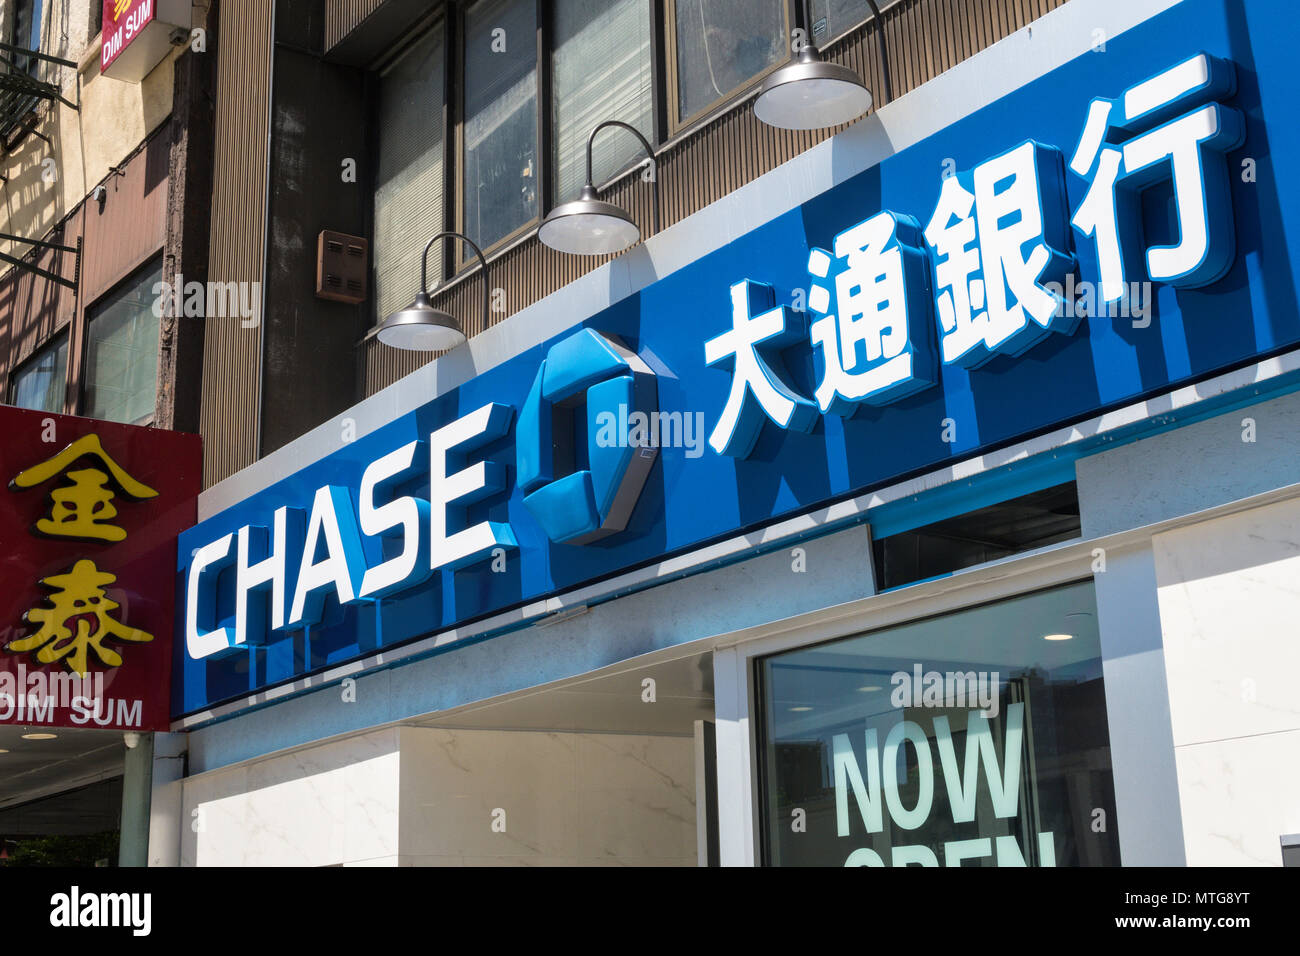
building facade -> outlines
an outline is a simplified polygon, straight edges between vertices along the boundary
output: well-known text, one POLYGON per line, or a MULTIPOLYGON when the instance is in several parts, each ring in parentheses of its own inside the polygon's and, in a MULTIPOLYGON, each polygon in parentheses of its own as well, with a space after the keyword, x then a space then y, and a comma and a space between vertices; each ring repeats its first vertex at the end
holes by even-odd
POLYGON ((180 538, 187 609, 179 635, 173 728, 186 734, 189 776, 154 788, 151 862, 166 864, 586 864, 1113 865, 1283 862, 1300 826, 1292 770, 1300 730, 1287 682, 1295 510, 1293 257, 1261 246, 1286 232, 1291 132, 1269 118, 1292 83, 1268 31, 1270 3, 889 3, 874 17, 867 4, 786 4, 484 2, 433 9, 394 1, 277 9, 241 28, 270 91, 235 134, 218 114, 218 141, 267 142, 266 236, 242 234, 228 259, 265 257, 266 319, 259 338, 208 324, 203 365, 207 480, 198 526, 180 538), (753 100, 803 31, 871 87, 875 109, 848 128, 791 134, 758 121, 753 100), (615 258, 567 257, 540 242, 538 224, 580 190, 585 136, 608 118, 634 125, 652 145, 647 167, 630 136, 600 139, 591 180, 638 224, 644 242, 615 258), (462 319, 470 342, 436 359, 384 347, 374 329, 416 293, 423 239, 445 228, 465 233, 486 251, 487 274, 450 242, 431 257, 436 303, 462 319), (364 300, 303 304, 320 229, 368 242, 372 266, 364 300), (237 369, 261 363, 259 394, 239 386, 237 369))
MULTIPOLYGON (((1300 324, 1290 247, 1297 138, 1288 121, 1296 84, 1277 28, 1286 4, 1224 0, 604 0, 278 0, 224 15, 211 72, 211 202, 184 233, 205 236, 202 322, 178 321, 205 461, 197 524, 178 537, 171 733, 153 735, 153 765, 125 779, 150 791, 150 865, 1276 865, 1293 861, 1300 827, 1300 716, 1292 690, 1300 324), (765 123, 760 103, 811 43, 871 90, 870 112, 841 126, 793 131, 765 123), (545 244, 543 226, 587 184, 642 241, 616 255, 570 255, 545 244), (458 320, 468 341, 439 355, 385 345, 385 320, 427 290, 430 303, 458 320)), ((797 94, 796 126, 829 91, 797 94)))

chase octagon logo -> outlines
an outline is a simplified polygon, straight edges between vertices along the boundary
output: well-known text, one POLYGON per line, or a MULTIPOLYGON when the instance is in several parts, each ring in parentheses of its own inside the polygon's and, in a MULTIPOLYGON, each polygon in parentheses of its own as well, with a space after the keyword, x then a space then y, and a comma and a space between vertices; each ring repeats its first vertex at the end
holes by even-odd
POLYGON ((658 455, 658 447, 629 433, 628 421, 636 416, 644 420, 658 411, 656 376, 647 364, 617 338, 584 328, 553 345, 541 364, 521 413, 517 431, 518 483, 524 494, 524 504, 552 542, 584 545, 624 530, 658 455))

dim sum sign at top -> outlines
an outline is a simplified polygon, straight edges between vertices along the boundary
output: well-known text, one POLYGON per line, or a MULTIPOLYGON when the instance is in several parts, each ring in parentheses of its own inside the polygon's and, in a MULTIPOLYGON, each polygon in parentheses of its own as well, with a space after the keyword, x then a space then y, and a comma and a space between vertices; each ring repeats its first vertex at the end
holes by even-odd
POLYGON ((192 0, 103 0, 101 56, 101 73, 108 78, 135 83, 141 83, 174 48, 174 43, 186 43, 191 39, 192 0))
POLYGON ((104 0, 101 57, 101 71, 106 71, 117 58, 137 37, 154 18, 156 13, 155 0, 104 0))
POLYGON ((1259 90, 1282 102, 1300 95, 1288 55, 1268 31, 1254 30, 1249 86, 1239 94, 1234 18, 1251 18, 1254 7, 1190 0, 1108 41, 1106 54, 1087 54, 732 240, 540 345, 522 352, 214 514, 182 535, 177 571, 184 602, 175 713, 190 714, 432 634, 489 634, 525 623, 548 596, 594 587, 603 580, 945 464, 1300 344, 1300 317, 1265 292, 1291 281, 1297 253, 1260 254, 1269 236, 1300 232, 1299 143, 1286 123, 1266 125, 1259 90), (1107 315, 1146 285, 1151 327, 1137 334, 1107 315), (670 427, 703 413, 710 453, 688 453, 668 439, 670 427), (1232 171, 1263 134, 1257 176, 1276 191, 1267 201, 1232 171), (958 419, 955 441, 941 438, 941 421, 958 419), (961 157, 945 177, 944 157, 961 157))

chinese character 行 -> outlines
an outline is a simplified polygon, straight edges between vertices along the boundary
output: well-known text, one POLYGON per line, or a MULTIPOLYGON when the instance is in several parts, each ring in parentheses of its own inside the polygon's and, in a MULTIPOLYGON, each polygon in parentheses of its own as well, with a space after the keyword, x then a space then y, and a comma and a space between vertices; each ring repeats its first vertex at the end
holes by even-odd
MULTIPOLYGON (((809 309, 821 316, 810 325, 811 340, 822 352, 823 370, 815 396, 822 412, 851 416, 861 402, 886 403, 934 383, 933 357, 924 271, 928 266, 917 221, 885 211, 836 235, 833 245, 835 260, 843 265, 834 277, 835 305, 832 313, 830 289, 814 281, 809 294, 809 309)), ((827 252, 814 248, 809 255, 808 270, 815 279, 829 279, 833 260, 827 252)))
POLYGON ((129 497, 138 500, 156 497, 158 492, 134 479, 106 453, 97 435, 91 434, 76 440, 61 452, 46 461, 26 469, 11 481, 11 489, 23 489, 37 486, 57 476, 83 456, 97 457, 108 471, 90 467, 65 472, 65 476, 72 484, 54 489, 50 495, 53 505, 50 516, 37 521, 35 531, 47 536, 117 542, 124 540, 127 535, 123 528, 109 522, 118 514, 113 503, 114 493, 105 486, 111 477, 118 487, 129 497))
POLYGON ((1093 99, 1080 140, 1069 166, 1073 172, 1088 181, 1088 190, 1073 217, 1072 226, 1096 243, 1102 301, 1115 302, 1125 297, 1130 275, 1140 273, 1144 253, 1146 276, 1177 287, 1198 287, 1220 279, 1230 266, 1235 253, 1226 153, 1240 146, 1246 132, 1241 112, 1212 101, 1232 95, 1236 87, 1233 63, 1200 53, 1125 91, 1118 100, 1093 99), (1141 190, 1161 182, 1170 183, 1176 212, 1177 236, 1174 244, 1146 246, 1139 199, 1141 190), (1133 236, 1135 241, 1126 246, 1122 237, 1133 236))
POLYGON ((1020 355, 1050 330, 1071 333, 1078 319, 1062 315, 1061 298, 1044 287, 1063 280, 1075 267, 1070 252, 1061 152, 1030 140, 963 173, 944 179, 937 206, 925 230, 925 238, 934 251, 935 299, 940 327, 941 361, 975 368, 996 354, 1020 355))
POLYGON ((705 343, 706 364, 732 368, 732 380, 728 398, 708 441, 717 453, 739 458, 749 456, 758 437, 764 415, 783 428, 807 432, 814 426, 817 416, 817 406, 788 387, 779 374, 779 350, 804 339, 807 333, 806 323, 799 314, 784 306, 774 307, 774 294, 770 285, 744 280, 731 286, 732 328, 705 343), (759 354, 759 348, 771 350, 768 357, 759 354))
POLYGON ((139 643, 153 641, 153 636, 145 631, 129 627, 110 615, 121 606, 108 597, 104 587, 117 581, 115 575, 100 571, 92 560, 82 559, 77 561, 70 572, 47 577, 40 582, 54 592, 47 597, 51 607, 30 609, 24 616, 25 622, 42 625, 35 634, 9 642, 5 650, 16 653, 35 651, 39 663, 48 664, 63 660, 70 669, 84 678, 89 671, 89 652, 93 650, 101 663, 111 667, 121 666, 123 660, 120 654, 101 643, 108 637, 139 643))

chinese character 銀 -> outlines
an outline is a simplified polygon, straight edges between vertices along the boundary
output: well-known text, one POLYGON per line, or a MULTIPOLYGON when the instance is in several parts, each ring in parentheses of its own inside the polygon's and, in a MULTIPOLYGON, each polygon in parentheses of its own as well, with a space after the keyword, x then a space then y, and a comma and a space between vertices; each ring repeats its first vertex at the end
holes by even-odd
POLYGON ((1059 151, 1030 141, 978 165, 971 172, 944 179, 937 207, 925 230, 925 238, 934 251, 933 265, 942 361, 974 368, 997 354, 1020 355, 1050 330, 1072 333, 1074 323, 1062 317, 1061 299, 1044 286, 1061 282, 1076 266, 1069 250, 1063 170, 1059 151))

